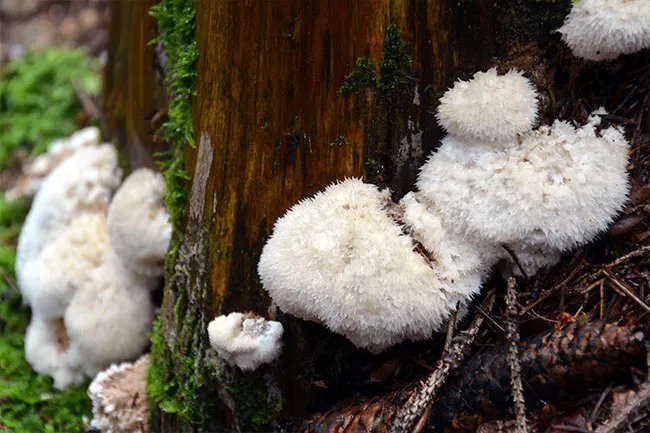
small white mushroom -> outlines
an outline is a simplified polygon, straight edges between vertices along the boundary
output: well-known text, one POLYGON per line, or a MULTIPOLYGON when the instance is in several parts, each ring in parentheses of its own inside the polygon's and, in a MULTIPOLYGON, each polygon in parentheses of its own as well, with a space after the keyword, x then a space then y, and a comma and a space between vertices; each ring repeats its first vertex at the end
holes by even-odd
POLYGON ((572 8, 563 25, 559 30, 564 40, 576 56, 590 60, 597 61, 613 59, 622 54, 629 54, 650 47, 650 2, 646 0, 574 0, 572 8))
POLYGON ((267 320, 254 314, 231 313, 227 316, 223 315, 211 321, 208 326, 208 334, 211 345, 220 357, 230 365, 239 367, 242 371, 252 371, 257 369, 260 365, 273 362, 280 355, 282 346, 281 338, 283 333, 282 323, 267 320))
POLYGON ((146 433, 148 429, 148 402, 146 390, 146 377, 150 363, 148 355, 144 355, 134 363, 113 364, 106 370, 99 373, 93 380, 88 389, 88 395, 92 402, 93 418, 90 425, 104 433, 146 433))

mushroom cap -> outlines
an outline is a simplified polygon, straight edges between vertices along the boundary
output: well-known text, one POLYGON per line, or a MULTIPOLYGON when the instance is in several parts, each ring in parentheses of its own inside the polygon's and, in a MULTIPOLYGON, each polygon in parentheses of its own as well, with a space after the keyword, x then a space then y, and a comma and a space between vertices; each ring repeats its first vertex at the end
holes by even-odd
POLYGON ((436 116, 440 124, 449 134, 462 139, 467 142, 473 141, 485 144, 514 139, 517 135, 530 130, 536 121, 538 109, 537 93, 531 82, 519 71, 511 70, 503 75, 498 75, 496 69, 493 68, 485 72, 478 72, 468 81, 459 80, 440 99, 440 105, 436 116))
POLYGON ((208 333, 211 346, 215 349, 219 356, 231 365, 235 365, 244 371, 253 371, 263 364, 272 362, 280 355, 282 346, 281 338, 283 333, 283 327, 281 323, 276 321, 270 321, 258 316, 244 314, 235 312, 215 318, 208 324, 208 333))
POLYGON ((112 363, 135 358, 143 353, 149 344, 149 334, 154 316, 154 311, 150 290, 158 284, 158 279, 136 275, 111 250, 100 267, 91 273, 85 285, 76 291, 65 313, 64 321, 70 340, 70 349, 72 353, 77 353, 85 374, 92 377, 112 363))
POLYGON ((148 276, 161 276, 164 271, 164 258, 168 248, 171 236, 171 226, 164 201, 165 184, 162 175, 146 168, 142 168, 131 173, 117 191, 110 205, 108 212, 108 227, 109 235, 113 248, 118 256, 136 273, 148 276))
MULTIPOLYGON (((323 323, 334 332, 344 335, 356 346, 378 352, 407 339, 422 339, 430 337, 432 331, 437 330, 455 307, 460 295, 473 290, 457 290, 451 282, 442 280, 435 269, 421 255, 414 251, 413 241, 384 210, 390 198, 388 190, 380 191, 373 185, 365 184, 358 179, 349 179, 329 186, 313 197, 302 200, 276 222, 272 235, 264 247, 259 263, 258 271, 263 285, 280 309, 301 318, 323 323)), ((480 285, 480 279, 468 279, 454 284, 471 286, 476 291, 480 285)))
POLYGON ((563 25, 558 31, 562 34, 562 38, 571 49, 574 55, 590 60, 597 61, 613 59, 622 54, 629 54, 650 47, 650 3, 646 0, 582 0, 573 2, 573 6, 563 25))
POLYGON ((63 230, 60 236, 43 250, 37 258, 27 261, 21 274, 20 287, 24 302, 32 307, 32 312, 44 318, 51 318, 62 317, 72 297, 77 289, 84 286, 89 274, 102 263, 110 249, 105 214, 92 212, 83 214, 72 220, 69 226, 63 230))
POLYGON ((528 248, 552 248, 562 251, 567 250, 591 240, 609 225, 625 203, 628 190, 627 164, 629 144, 618 129, 610 127, 597 134, 595 127, 600 121, 599 117, 591 116, 588 124, 577 129, 568 123, 557 120, 552 126, 544 126, 523 136, 520 143, 515 143, 507 149, 479 149, 450 137, 444 139, 440 148, 421 169, 418 182, 420 194, 432 209, 436 209, 444 224, 464 227, 469 237, 476 236, 496 245, 525 243, 528 248))

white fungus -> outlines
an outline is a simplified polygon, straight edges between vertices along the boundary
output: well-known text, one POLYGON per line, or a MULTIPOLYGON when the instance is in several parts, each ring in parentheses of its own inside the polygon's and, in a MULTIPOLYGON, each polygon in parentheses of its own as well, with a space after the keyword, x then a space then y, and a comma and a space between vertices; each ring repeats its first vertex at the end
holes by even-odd
POLYGON ((146 377, 150 362, 148 355, 144 355, 134 363, 113 364, 107 369, 99 373, 93 380, 88 389, 88 395, 92 402, 93 417, 90 426, 104 433, 146 433, 148 429, 148 400, 146 390, 146 377))
POLYGON ((275 321, 270 321, 253 314, 244 314, 235 312, 217 317, 208 324, 208 334, 211 345, 220 357, 230 365, 239 367, 242 371, 252 371, 257 369, 260 365, 273 362, 280 355, 282 346, 281 339, 283 332, 282 324, 275 321))
POLYGON ((564 24, 559 30, 564 40, 576 56, 590 60, 598 61, 612 59, 622 54, 629 54, 650 47, 650 1, 646 0, 580 0, 574 1, 571 11, 565 20, 564 24))
POLYGON ((322 323, 334 332, 344 335, 356 346, 378 352, 407 339, 423 339, 439 328, 460 302, 461 308, 477 293, 492 267, 513 252, 528 275, 556 262, 562 252, 588 242, 608 227, 625 202, 628 189, 626 168, 629 145, 620 131, 614 127, 597 130, 603 109, 594 113, 581 128, 560 121, 533 131, 538 106, 535 88, 520 72, 512 71, 500 76, 495 69, 478 73, 468 82, 459 82, 442 97, 438 118, 449 134, 421 170, 416 191, 406 194, 398 206, 392 203, 389 192, 353 179, 333 185, 292 207, 277 222, 261 255, 258 270, 263 285, 280 309, 301 318, 322 323))
POLYGON ((167 251, 171 236, 171 226, 168 221, 169 217, 164 201, 165 182, 162 175, 148 169, 139 169, 131 173, 113 198, 108 214, 108 228, 112 246, 127 266, 132 267, 136 273, 149 276, 159 276, 163 274, 163 259, 167 251))
POLYGON ((331 185, 324 191, 297 204, 276 222, 272 235, 263 249, 258 269, 263 285, 281 310, 302 318, 322 323, 335 332, 344 335, 357 346, 377 353, 405 339, 419 340, 430 337, 433 330, 438 330, 458 302, 480 289, 481 271, 472 272, 452 278, 446 277, 444 268, 414 250, 414 242, 386 212, 386 206, 390 201, 389 192, 355 179, 350 179, 343 182, 331 185))
POLYGON ((114 189, 118 186, 122 175, 117 163, 117 154, 112 145, 105 144, 99 146, 80 149, 64 161, 48 176, 36 195, 21 231, 18 242, 16 264, 16 272, 18 285, 23 293, 24 300, 29 306, 31 294, 39 289, 32 284, 37 283, 41 275, 30 275, 29 269, 40 268, 40 272, 50 269, 41 267, 38 262, 43 251, 58 239, 76 217, 88 213, 96 213, 105 214, 114 189))
POLYGON ((115 150, 109 145, 79 149, 50 174, 37 194, 20 237, 17 267, 18 283, 25 300, 32 308, 32 320, 26 336, 26 358, 39 373, 53 375, 57 389, 77 383, 86 376, 91 377, 112 363, 135 358, 145 350, 149 343, 149 333, 154 313, 151 291, 159 285, 160 265, 166 253, 171 230, 163 201, 164 185, 161 176, 145 169, 134 172, 117 191, 115 200, 109 204, 113 188, 117 186, 120 177, 115 150))
POLYGON ((506 147, 493 148, 464 143, 452 137, 444 138, 442 145, 422 168, 417 183, 420 194, 447 226, 453 224, 465 228, 468 238, 477 237, 495 245, 506 244, 515 249, 519 247, 526 249, 545 247, 559 251, 565 251, 590 241, 607 227, 624 205, 628 189, 626 166, 629 144, 618 129, 611 127, 597 133, 595 128, 600 122, 600 116, 591 116, 588 125, 576 128, 566 122, 557 121, 551 126, 544 126, 523 136, 520 141, 513 141, 506 147))
POLYGON ((537 95, 530 81, 517 71, 512 70, 504 75, 498 76, 495 67, 485 72, 478 72, 468 81, 459 80, 441 97, 437 115, 438 121, 450 135, 461 137, 467 141, 488 142, 495 142, 514 139, 517 135, 532 128, 537 116, 538 106, 537 95))

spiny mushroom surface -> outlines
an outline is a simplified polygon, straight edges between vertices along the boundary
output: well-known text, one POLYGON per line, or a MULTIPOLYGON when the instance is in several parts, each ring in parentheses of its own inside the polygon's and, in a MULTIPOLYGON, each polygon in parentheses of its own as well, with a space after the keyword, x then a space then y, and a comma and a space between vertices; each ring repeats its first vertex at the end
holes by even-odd
POLYGON ((641 50, 650 47, 650 2, 646 0, 574 0, 572 8, 563 25, 559 30, 564 40, 576 56, 589 60, 598 61, 613 59, 622 54, 630 54, 641 50))
POLYGON ((519 134, 531 129, 537 117, 538 105, 537 94, 531 82, 520 71, 512 70, 503 75, 498 75, 496 69, 493 68, 485 72, 478 72, 468 81, 459 80, 441 97, 437 115, 438 122, 451 135, 463 137, 466 141, 489 142, 512 140, 519 134))
MULTIPOLYGON (((43 276, 42 272, 49 272, 48 267, 42 267, 41 256, 46 248, 51 248, 47 255, 58 254, 51 250, 53 244, 70 226, 73 220, 84 214, 94 214, 105 215, 114 189, 119 185, 122 175, 117 162, 117 154, 112 145, 107 144, 81 149, 65 160, 47 177, 35 197, 20 234, 17 247, 16 270, 17 281, 26 304, 31 305, 31 298, 39 291, 39 278, 43 276), (37 270, 38 274, 32 274, 37 270)), ((75 243, 74 237, 68 237, 68 242, 75 243)), ((66 263, 65 268, 74 271, 66 263)), ((90 262, 94 259, 89 251, 90 262)))
POLYGON ((88 389, 88 395, 92 402, 93 418, 90 425, 104 433, 146 433, 148 429, 148 402, 146 390, 146 377, 150 363, 148 355, 143 355, 134 363, 113 364, 106 370, 99 373, 93 380, 88 389))
POLYGON ((334 332, 344 335, 357 346, 377 353, 405 339, 424 339, 441 326, 459 300, 466 300, 468 295, 478 292, 483 274, 481 267, 449 277, 442 266, 414 250, 415 242, 386 211, 391 202, 388 190, 381 191, 374 185, 365 184, 357 179, 349 179, 330 186, 312 198, 305 199, 293 207, 276 222, 272 235, 263 249, 258 268, 263 285, 281 310, 305 319, 323 323, 334 332))
POLYGON ((281 339, 283 332, 283 325, 276 321, 270 321, 251 313, 245 314, 235 312, 217 317, 208 324, 208 333, 211 346, 221 358, 231 365, 239 367, 242 371, 255 371, 260 365, 273 362, 280 355, 282 347, 281 339))
POLYGON ((521 139, 501 143, 497 146, 480 145, 452 136, 446 137, 438 150, 421 169, 418 182, 419 195, 446 224, 464 228, 468 237, 477 237, 494 245, 505 244, 515 249, 529 250, 541 247, 545 250, 565 251, 590 241, 609 226, 626 201, 628 189, 627 163, 629 144, 621 132, 613 126, 597 132, 596 127, 601 123, 600 116, 592 115, 587 124, 577 128, 566 122, 559 121, 522 135, 521 139))
POLYGON ((164 269, 163 259, 167 251, 171 236, 171 226, 168 221, 169 216, 164 203, 165 182, 162 176, 148 169, 138 169, 129 175, 113 198, 108 213, 108 228, 112 246, 120 257, 126 266, 132 267, 137 274, 152 276, 162 276, 164 269))

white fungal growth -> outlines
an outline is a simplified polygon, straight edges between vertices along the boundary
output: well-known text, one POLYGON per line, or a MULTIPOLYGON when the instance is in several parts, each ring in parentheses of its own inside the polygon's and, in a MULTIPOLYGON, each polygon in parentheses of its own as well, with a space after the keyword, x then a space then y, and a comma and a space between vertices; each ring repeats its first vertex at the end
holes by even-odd
POLYGON ((430 337, 432 331, 437 330, 455 307, 460 295, 478 292, 480 285, 480 273, 476 272, 460 279, 446 278, 443 271, 414 250, 414 242, 386 212, 385 205, 391 200, 388 192, 354 178, 331 185, 324 191, 297 204, 276 222, 272 235, 263 249, 258 269, 263 285, 281 310, 302 318, 322 323, 335 332, 344 335, 357 346, 378 352, 406 339, 418 340, 430 337))
POLYGON ((133 171, 124 182, 113 198, 108 214, 108 229, 112 246, 126 266, 131 267, 135 273, 150 276, 162 276, 164 269, 163 260, 168 248, 171 237, 171 227, 164 201, 165 184, 162 175, 149 169, 144 168, 133 171))
POLYGON ((629 54, 650 47, 650 2, 646 0, 581 0, 573 2, 573 6, 563 25, 559 30, 564 40, 576 56, 590 60, 598 61, 612 59, 622 54, 629 54))
POLYGON ((160 265, 166 253, 171 230, 163 203, 164 183, 159 175, 147 170, 137 170, 123 183, 109 207, 112 189, 118 185, 120 176, 115 150, 109 145, 79 149, 55 169, 47 178, 37 195, 20 237, 16 270, 19 286, 26 302, 32 307, 32 320, 26 336, 26 358, 37 372, 53 376, 57 388, 61 389, 93 376, 112 363, 135 358, 147 348, 154 311, 150 291, 159 285, 160 265))
POLYGON ((43 274, 29 275, 27 268, 38 268, 41 272, 50 270, 33 261, 41 261, 40 257, 44 250, 57 240, 70 225, 74 219, 85 213, 94 213, 105 214, 114 189, 118 186, 121 179, 121 172, 117 163, 117 154, 112 145, 105 144, 99 146, 80 149, 60 164, 46 179, 35 197, 20 234, 17 247, 16 272, 18 285, 25 296, 25 300, 29 305, 32 289, 23 292, 23 288, 34 287, 25 279, 38 278, 43 274))
POLYGON ((113 364, 106 370, 99 373, 93 380, 88 389, 88 395, 92 402, 93 418, 90 425, 104 433, 141 433, 147 431, 146 427, 148 422, 148 402, 146 390, 146 377, 150 363, 148 355, 144 355, 134 363, 113 364))
POLYGON ((477 237, 495 245, 503 244, 529 251, 536 249, 565 251, 590 241, 599 233, 606 229, 624 205, 628 190, 628 177, 626 172, 629 144, 617 128, 612 127, 596 132, 601 117, 591 116, 588 125, 578 128, 558 120, 551 126, 543 126, 522 136, 520 141, 514 141, 504 148, 478 147, 450 137, 445 138, 440 148, 421 169, 418 182, 419 193, 445 224, 464 227, 469 238, 477 237))
POLYGON ((494 68, 484 72, 478 72, 468 81, 458 81, 441 97, 437 117, 439 122, 449 134, 463 139, 467 142, 495 142, 514 139, 517 135, 531 129, 537 117, 538 104, 536 91, 528 79, 520 72, 512 69, 504 75, 498 75, 494 68))
POLYGON ((281 339, 283 332, 282 323, 267 320, 253 314, 231 313, 227 316, 223 315, 211 321, 208 326, 208 334, 211 345, 220 357, 229 364, 238 367, 244 371, 252 371, 257 369, 260 365, 273 362, 280 355, 282 346, 281 339))

